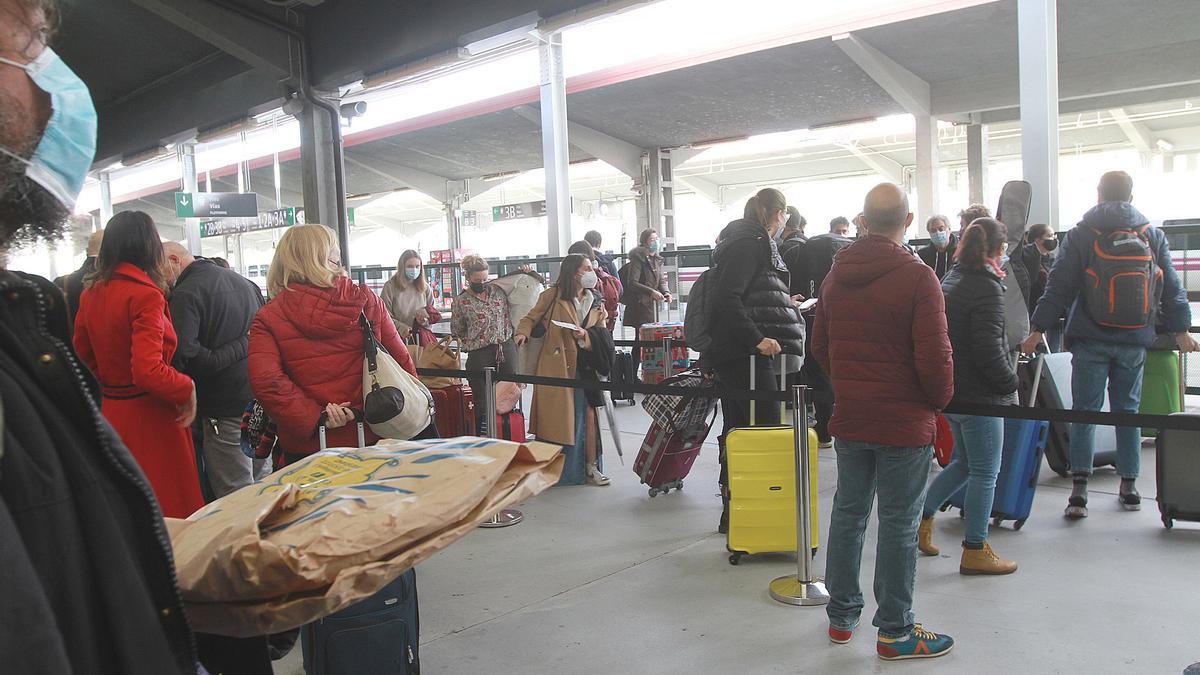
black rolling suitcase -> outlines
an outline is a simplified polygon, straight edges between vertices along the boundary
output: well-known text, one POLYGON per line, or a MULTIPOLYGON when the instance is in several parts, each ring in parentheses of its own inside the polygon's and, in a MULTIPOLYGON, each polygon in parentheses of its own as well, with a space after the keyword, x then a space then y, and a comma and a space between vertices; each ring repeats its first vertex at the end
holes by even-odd
POLYGON ((625 385, 634 384, 638 382, 637 378, 636 367, 633 360, 632 353, 619 350, 615 352, 610 381, 614 388, 611 392, 611 399, 615 405, 620 400, 631 406, 636 404, 633 393, 624 388, 625 385))
MULTIPOLYGON (((1200 432, 1168 429, 1160 432, 1156 439, 1156 466, 1157 500, 1163 524, 1169 530, 1173 525, 1174 520, 1200 521, 1200 451, 1200 432)), ((1180 415, 1198 416, 1193 413, 1176 413, 1171 416, 1180 415)))
MULTIPOLYGON (((412 675, 419 673, 419 615, 415 571, 409 569, 374 595, 344 609, 304 626, 301 631, 304 670, 307 675, 335 675, 389 673, 412 675)), ((364 446, 364 428, 361 412, 355 411, 360 448, 364 446)), ((318 427, 321 450, 326 448, 325 417, 323 413, 318 427)))

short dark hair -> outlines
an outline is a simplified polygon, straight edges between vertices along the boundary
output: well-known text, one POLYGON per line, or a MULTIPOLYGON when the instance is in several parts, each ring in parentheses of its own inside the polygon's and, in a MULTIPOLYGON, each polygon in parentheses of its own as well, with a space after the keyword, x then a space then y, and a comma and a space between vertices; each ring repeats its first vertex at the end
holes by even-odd
POLYGON ((849 226, 850 224, 849 220, 843 216, 837 216, 830 221, 830 227, 831 229, 838 226, 844 225, 849 226))
POLYGON ((590 259, 595 260, 595 255, 594 250, 591 244, 587 240, 582 240, 573 243, 567 250, 568 255, 577 254, 582 255, 590 259))
POLYGON ((958 263, 968 269, 978 269, 982 268, 987 255, 1007 240, 1007 228, 998 221, 988 217, 975 219, 963 232, 960 243, 955 254, 955 258, 958 263))
POLYGON ((1031 243, 1038 241, 1050 231, 1050 226, 1043 223, 1039 223, 1030 226, 1027 233, 1027 240, 1031 243))
POLYGON ((602 234, 595 230, 586 232, 583 239, 594 248, 599 248, 602 243, 602 234))
POLYGON ((640 246, 648 246, 650 239, 653 235, 658 234, 656 230, 652 228, 648 228, 641 231, 639 235, 638 241, 640 246))
POLYGON ((788 205, 786 210, 789 215, 788 219, 785 224, 785 229, 794 230, 803 230, 807 223, 806 219, 801 215, 796 207, 788 205))
POLYGON ((1102 175, 1098 187, 1100 199, 1105 202, 1113 201, 1122 202, 1127 202, 1131 201, 1133 185, 1132 177, 1124 171, 1110 171, 1102 175))
POLYGON ((989 208, 985 205, 976 203, 970 205, 959 212, 960 222, 963 224, 964 228, 979 218, 990 218, 992 214, 989 208))
POLYGON ((88 285, 111 280, 116 268, 123 263, 132 264, 146 273, 154 284, 164 291, 167 287, 165 269, 165 255, 158 231, 152 218, 146 213, 139 211, 123 211, 114 215, 106 224, 103 242, 97 258, 95 270, 87 281, 88 285))

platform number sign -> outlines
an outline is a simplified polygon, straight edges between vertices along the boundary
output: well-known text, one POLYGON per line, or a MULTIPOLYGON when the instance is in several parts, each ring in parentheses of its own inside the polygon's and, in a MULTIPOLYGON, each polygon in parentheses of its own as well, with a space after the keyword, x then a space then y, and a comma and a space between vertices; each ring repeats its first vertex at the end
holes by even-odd
POLYGON ((493 222, 541 217, 547 214, 546 200, 539 201, 504 205, 500 205, 493 207, 492 218, 493 222))

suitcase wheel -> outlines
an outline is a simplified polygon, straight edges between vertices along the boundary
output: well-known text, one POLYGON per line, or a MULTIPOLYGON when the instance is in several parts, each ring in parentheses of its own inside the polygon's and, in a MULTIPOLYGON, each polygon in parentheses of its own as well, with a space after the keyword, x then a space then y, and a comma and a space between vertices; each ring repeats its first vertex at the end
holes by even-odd
POLYGON ((649 488, 648 493, 649 497, 652 498, 656 497, 659 492, 660 491, 656 488, 653 487, 649 488))
POLYGON ((1023 518, 1015 521, 1014 526, 1014 530, 1020 530, 1027 520, 1023 518))
POLYGON ((1167 514, 1162 514, 1162 520, 1164 527, 1168 530, 1173 528, 1173 520, 1174 520, 1171 516, 1167 514))
POLYGON ((1000 527, 1002 524, 1004 519, 1000 517, 997 516, 992 519, 992 525, 996 527, 1000 527))
POLYGON ((735 552, 730 554, 729 559, 730 564, 735 566, 739 564, 741 559, 744 554, 739 552, 735 552))

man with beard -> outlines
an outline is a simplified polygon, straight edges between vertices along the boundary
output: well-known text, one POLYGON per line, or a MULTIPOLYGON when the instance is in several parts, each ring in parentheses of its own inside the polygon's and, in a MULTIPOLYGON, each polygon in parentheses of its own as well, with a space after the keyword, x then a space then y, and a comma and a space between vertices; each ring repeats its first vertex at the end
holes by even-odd
MULTIPOLYGON (((97 386, 70 350, 63 296, 47 280, 0 267, 0 543, 0 660, 6 673, 196 673, 195 647, 177 585, 167 532, 150 487, 127 449, 101 416, 93 394, 97 386)), ((0 0, 0 251, 37 240, 57 241, 94 157, 97 118, 86 86, 45 43, 57 16, 54 0, 0 0)))

